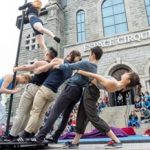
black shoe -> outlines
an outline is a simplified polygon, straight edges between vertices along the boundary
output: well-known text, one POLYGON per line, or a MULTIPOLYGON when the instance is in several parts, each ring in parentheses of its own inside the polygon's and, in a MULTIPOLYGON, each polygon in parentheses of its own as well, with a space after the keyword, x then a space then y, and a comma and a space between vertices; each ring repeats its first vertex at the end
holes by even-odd
POLYGON ((0 136, 0 142, 2 142, 6 139, 8 138, 4 136, 0 136))
POLYGON ((57 43, 60 43, 60 38, 56 36, 53 38, 57 43))
POLYGON ((55 139, 51 136, 44 138, 50 143, 56 143, 57 145, 58 141, 58 138, 57 140, 55 139))
POLYGON ((34 137, 35 138, 31 138, 30 141, 31 142, 35 144, 39 145, 43 146, 41 145, 47 146, 49 142, 50 141, 45 140, 43 141, 39 141, 34 137))
POLYGON ((63 146, 63 149, 78 149, 79 148, 79 144, 73 144, 73 143, 69 141, 65 143, 65 146, 63 146))
POLYGON ((24 130, 21 136, 20 137, 24 138, 22 139, 27 138, 32 138, 34 136, 33 133, 30 133, 24 130))

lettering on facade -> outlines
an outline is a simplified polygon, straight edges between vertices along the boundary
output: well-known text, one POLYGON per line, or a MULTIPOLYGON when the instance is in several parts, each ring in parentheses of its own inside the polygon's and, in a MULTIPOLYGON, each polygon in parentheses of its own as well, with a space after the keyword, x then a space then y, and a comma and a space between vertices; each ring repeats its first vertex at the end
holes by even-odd
POLYGON ((105 40, 101 40, 96 42, 89 43, 84 45, 84 50, 86 51, 93 47, 98 46, 100 46, 104 48, 105 47, 107 47, 119 45, 133 42, 140 42, 142 41, 150 38, 150 30, 142 32, 140 32, 132 34, 121 36, 110 38, 105 40))

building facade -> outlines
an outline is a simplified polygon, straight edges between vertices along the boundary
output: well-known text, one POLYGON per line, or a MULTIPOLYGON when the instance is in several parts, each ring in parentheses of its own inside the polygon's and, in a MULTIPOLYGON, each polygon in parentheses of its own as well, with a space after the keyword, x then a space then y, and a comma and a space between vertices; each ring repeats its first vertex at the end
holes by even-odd
MULTIPOLYGON (((150 0, 138 0, 134 1, 128 0, 74 0, 75 1, 68 0, 67 5, 64 10, 65 22, 65 36, 64 34, 66 40, 64 46, 64 54, 66 55, 70 50, 74 49, 78 49, 82 52, 82 56, 86 59, 90 48, 98 45, 102 47, 104 51, 104 55, 101 60, 98 66, 98 73, 106 76, 110 75, 115 77, 115 78, 119 79, 120 75, 126 71, 134 71, 138 73, 141 79, 142 87, 143 85, 142 91, 150 91, 150 0)), ((115 100, 119 93, 116 93, 110 98, 115 100)), ((130 91, 130 95, 134 100, 134 91, 130 91)), ((116 101, 112 100, 110 105, 117 105, 116 101)), ((125 100, 126 95, 123 95, 125 100)), ((132 100, 130 103, 134 103, 132 100)))
MULTIPOLYGON (((111 75, 118 79, 120 75, 127 71, 134 71, 138 73, 141 79, 141 82, 143 86, 143 91, 150 91, 150 0, 92 0, 49 0, 49 4, 46 8, 48 12, 46 15, 41 16, 45 27, 49 29, 61 38, 61 43, 57 44, 54 40, 44 35, 46 42, 47 46, 52 46, 59 51, 59 56, 62 57, 66 56, 71 50, 75 49, 80 50, 84 59, 88 59, 87 56, 90 52, 89 49, 97 45, 101 46, 104 50, 104 54, 98 66, 98 73, 106 76, 111 75)), ((36 42, 31 26, 28 23, 24 28, 24 29, 21 47, 21 51, 19 61, 19 65, 24 64, 31 63, 38 59, 42 59, 43 53, 39 48, 36 42)), ((120 94, 116 93, 109 96, 113 97, 112 98, 111 105, 117 105, 114 99, 120 94)), ((135 96, 134 95, 134 91, 129 91, 131 97, 135 96)))

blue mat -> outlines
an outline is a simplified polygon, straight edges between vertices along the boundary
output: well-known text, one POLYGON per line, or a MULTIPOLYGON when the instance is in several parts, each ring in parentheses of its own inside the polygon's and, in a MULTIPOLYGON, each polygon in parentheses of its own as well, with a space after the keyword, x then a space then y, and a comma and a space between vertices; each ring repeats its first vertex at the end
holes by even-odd
MULTIPOLYGON (((118 138, 124 143, 133 143, 142 142, 140 143, 144 142, 142 143, 149 142, 150 142, 150 136, 135 135, 133 136, 124 137, 118 138)), ((81 138, 80 143, 87 144, 103 143, 106 143, 112 139, 108 138, 91 138, 89 139, 82 139, 81 138)), ((68 141, 72 141, 72 139, 66 140, 67 139, 63 140, 59 140, 59 143, 63 143, 68 141)))

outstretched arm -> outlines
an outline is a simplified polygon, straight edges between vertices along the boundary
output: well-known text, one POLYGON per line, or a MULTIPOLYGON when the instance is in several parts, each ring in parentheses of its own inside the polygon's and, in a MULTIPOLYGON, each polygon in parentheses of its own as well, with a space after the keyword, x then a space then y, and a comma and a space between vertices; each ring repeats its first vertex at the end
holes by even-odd
POLYGON ((105 87, 105 89, 109 92, 113 92, 118 90, 117 83, 117 81, 108 79, 104 77, 101 75, 100 75, 93 73, 81 70, 78 70, 77 72, 82 75, 87 76, 87 77, 96 79, 98 83, 105 87))
POLYGON ((56 65, 63 64, 64 60, 59 58, 56 58, 54 59, 49 63, 45 65, 39 67, 34 70, 35 75, 36 74, 39 74, 43 72, 47 72, 49 69, 54 69, 52 68, 56 65))
POLYGON ((38 61, 34 63, 29 65, 25 65, 14 67, 13 70, 14 72, 19 71, 33 71, 37 68, 44 65, 48 64, 48 62, 44 61, 38 61))
POLYGON ((99 83, 103 85, 109 81, 111 81, 106 78, 102 76, 95 73, 93 73, 81 70, 79 70, 76 72, 82 75, 87 76, 87 77, 96 79, 99 83))
POLYGON ((78 70, 82 69, 83 70, 87 70, 88 68, 88 63, 90 62, 84 61, 78 61, 80 62, 73 63, 69 64, 71 63, 67 63, 60 65, 55 66, 55 68, 57 68, 61 70, 67 69, 78 70))

